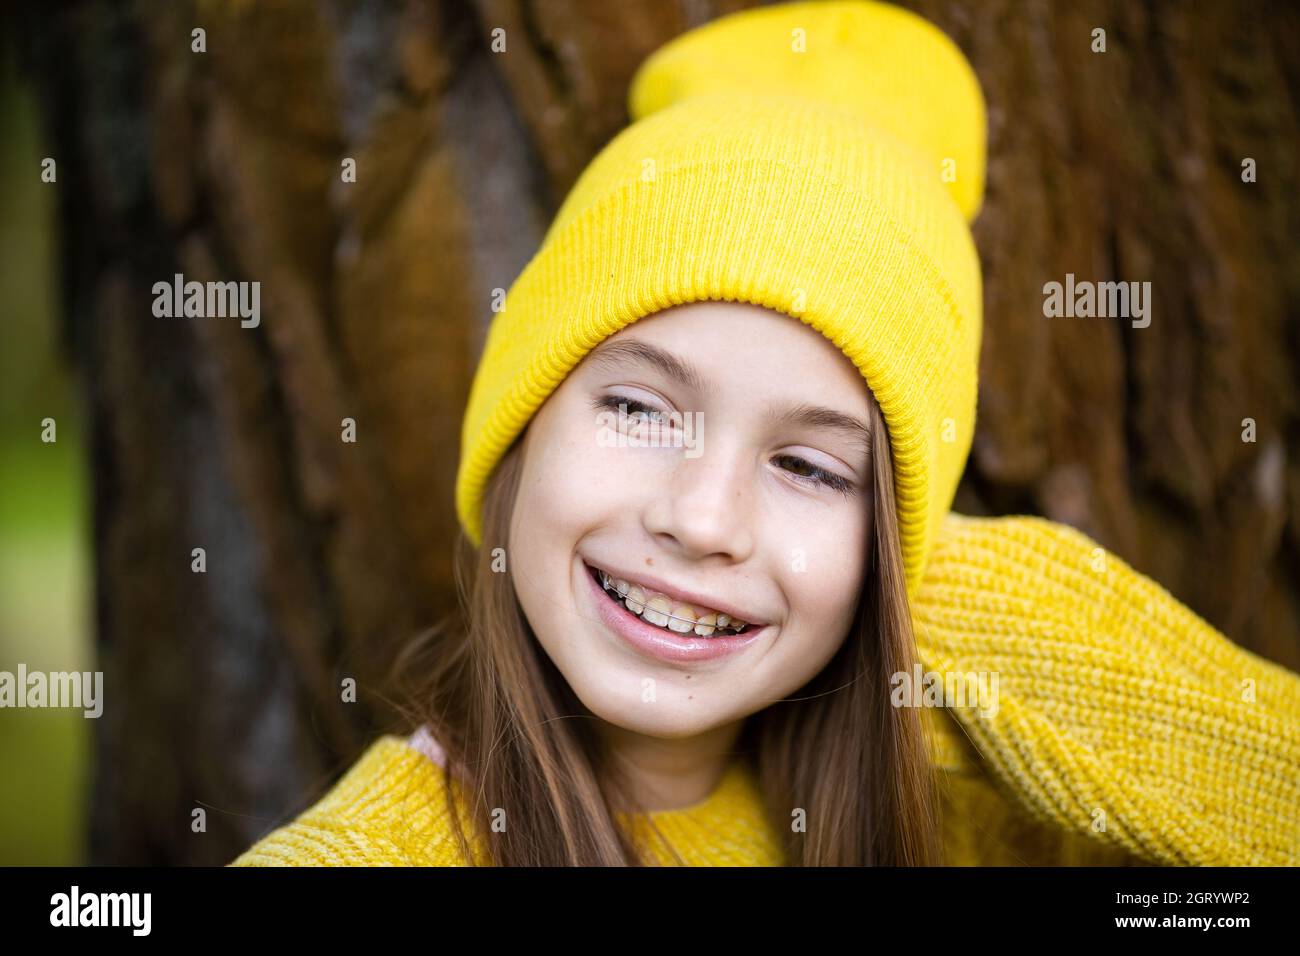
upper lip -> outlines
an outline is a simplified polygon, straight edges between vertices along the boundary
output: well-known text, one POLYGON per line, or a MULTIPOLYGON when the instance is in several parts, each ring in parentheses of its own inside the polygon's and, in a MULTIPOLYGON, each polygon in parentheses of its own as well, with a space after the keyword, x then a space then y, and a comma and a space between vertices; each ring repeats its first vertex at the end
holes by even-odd
POLYGON ((728 603, 706 595, 669 584, 663 580, 642 574, 634 575, 625 573, 608 564, 603 563, 585 562, 589 567, 604 571, 613 579, 622 579, 632 584, 645 586, 683 604, 687 604, 699 609, 706 609, 727 614, 734 619, 742 621, 756 628, 765 626, 766 622, 758 620, 728 603))

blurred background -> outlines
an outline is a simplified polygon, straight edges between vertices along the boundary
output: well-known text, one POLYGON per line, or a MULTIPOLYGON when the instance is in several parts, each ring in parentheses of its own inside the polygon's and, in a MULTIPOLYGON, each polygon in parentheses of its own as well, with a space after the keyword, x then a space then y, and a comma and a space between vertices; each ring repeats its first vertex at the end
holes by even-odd
MULTIPOLYGON (((463 408, 496 291, 511 286, 582 167, 626 122, 627 83, 643 58, 673 35, 750 3, 715 0, 155 0, 68 3, 7 6, 0 37, 0 671, 103 670, 105 711, 96 721, 70 709, 0 709, 0 864, 222 864, 311 803, 376 733, 399 727, 384 678, 394 650, 452 606, 453 486, 463 408), (249 330, 236 320, 155 318, 151 286, 180 272, 189 280, 261 281, 262 323, 249 330), (357 680, 357 702, 340 701, 340 681, 357 680), (356 420, 356 442, 341 442, 342 419, 356 420), (206 571, 192 571, 192 549, 204 548, 206 571)), ((1300 12, 1293 3, 936 0, 907 4, 940 25, 972 59, 989 105, 988 197, 975 229, 986 281, 978 432, 955 508, 969 514, 1037 513, 1075 526, 1154 579, 1242 647, 1300 671, 1300 192, 1297 188, 1300 12), (1043 285, 1077 279, 1152 282, 1152 323, 1043 317, 1043 285)))

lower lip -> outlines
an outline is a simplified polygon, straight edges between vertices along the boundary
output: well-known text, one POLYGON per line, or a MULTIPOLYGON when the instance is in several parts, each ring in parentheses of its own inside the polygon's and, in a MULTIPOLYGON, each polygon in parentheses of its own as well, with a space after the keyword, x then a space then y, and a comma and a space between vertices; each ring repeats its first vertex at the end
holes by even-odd
POLYGON ((605 624, 635 649, 648 656, 668 662, 690 662, 715 659, 738 652, 756 641, 767 630, 767 625, 749 630, 741 635, 705 638, 693 634, 679 634, 647 623, 610 598, 593 576, 592 569, 583 562, 583 575, 588 582, 599 613, 605 624))

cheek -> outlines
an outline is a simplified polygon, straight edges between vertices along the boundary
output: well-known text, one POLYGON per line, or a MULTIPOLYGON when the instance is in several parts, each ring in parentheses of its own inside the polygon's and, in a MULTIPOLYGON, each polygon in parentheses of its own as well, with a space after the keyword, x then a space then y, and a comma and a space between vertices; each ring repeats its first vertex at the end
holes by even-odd
POLYGON ((553 434, 544 448, 539 448, 538 461, 530 494, 535 506, 547 508, 551 514, 549 522, 579 529, 620 523, 658 490, 662 489, 672 467, 671 450, 609 447, 598 443, 596 425, 576 414, 575 423, 553 434))
POLYGON ((636 471, 628 450, 602 447, 596 443, 596 421, 565 402, 545 406, 535 418, 526 439, 523 465, 511 526, 510 554, 521 577, 526 575, 536 588, 568 589, 573 554, 592 530, 611 524, 632 511, 628 504, 636 493, 632 484, 636 471))
POLYGON ((579 521, 584 513, 584 490, 601 483, 599 462, 595 461, 590 437, 577 430, 572 421, 565 423, 562 416, 549 416, 538 423, 545 426, 529 436, 529 444, 521 479, 516 508, 519 527, 532 533, 553 537, 561 530, 579 521))
MULTIPOLYGON (((865 565, 866 532, 852 535, 830 535, 810 541, 802 550, 793 553, 784 577, 783 588, 789 600, 791 623, 801 645, 818 656, 829 658, 848 631, 862 590, 865 565)), ((859 514, 840 522, 840 528, 847 528, 862 520, 859 514)), ((806 529, 802 539, 807 541, 806 529)))
POLYGON ((860 576, 841 571, 819 571, 810 567, 806 573, 796 576, 799 580, 799 591, 790 598, 796 615, 804 630, 832 639, 841 636, 848 626, 857 603, 861 585, 860 576))

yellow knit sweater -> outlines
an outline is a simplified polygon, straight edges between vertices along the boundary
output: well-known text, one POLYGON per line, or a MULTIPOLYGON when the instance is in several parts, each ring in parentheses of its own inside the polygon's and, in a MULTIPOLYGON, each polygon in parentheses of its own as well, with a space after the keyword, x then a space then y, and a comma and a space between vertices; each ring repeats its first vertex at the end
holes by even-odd
MULTIPOLYGON (((918 651, 926 671, 972 674, 971 688, 997 686, 994 708, 988 701, 945 699, 942 707, 924 707, 935 764, 940 770, 946 862, 952 865, 1300 865, 1300 676, 1238 647, 1151 581, 1080 533, 1066 526, 1033 517, 975 518, 948 514, 913 607, 918 651)), ((378 739, 322 800, 242 853, 231 865, 463 865, 446 817, 441 769, 397 735, 378 739)), ((709 797, 695 806, 650 815, 689 865, 781 865, 778 835, 763 813, 756 779, 749 765, 737 758, 709 797)), ((623 815, 619 822, 639 833, 640 820, 623 815)), ((647 841, 648 852, 661 864, 671 861, 647 841)))

